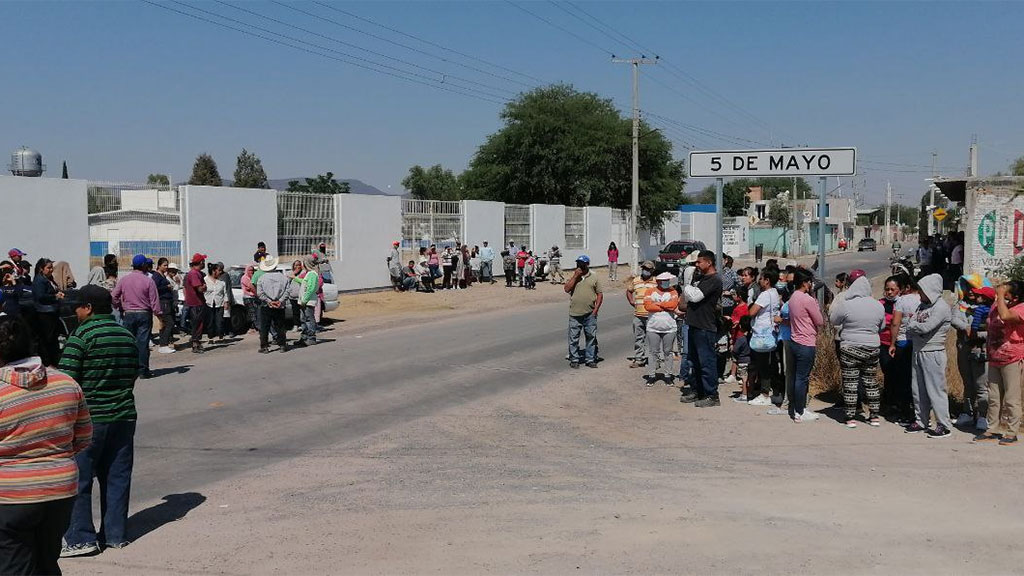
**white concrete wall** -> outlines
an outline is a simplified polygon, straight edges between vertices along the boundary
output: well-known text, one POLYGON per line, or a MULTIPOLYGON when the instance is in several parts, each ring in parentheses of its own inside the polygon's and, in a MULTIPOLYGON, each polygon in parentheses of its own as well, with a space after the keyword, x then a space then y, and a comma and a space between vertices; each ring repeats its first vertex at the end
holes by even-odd
POLYGON ((723 218, 723 245, 724 253, 735 258, 750 253, 749 247, 750 239, 748 217, 740 217, 723 218))
MULTIPOLYGON (((577 256, 583 253, 587 254, 591 261, 591 266, 604 266, 608 265, 607 256, 607 251, 609 244, 613 239, 611 229, 611 208, 605 207, 588 207, 586 211, 586 232, 587 240, 586 249, 581 251, 562 251, 565 255, 574 261, 577 256)), ((622 261, 623 247, 617 245, 620 252, 620 262, 622 261)))
POLYGON ((391 286, 386 260, 393 242, 402 238, 401 197, 352 194, 338 195, 336 216, 341 237, 340 248, 340 261, 332 263, 335 283, 342 291, 391 286))
POLYGON ((90 243, 87 201, 87 182, 83 180, 21 177, 0 175, 0 203, 4 208, 4 217, 0 229, 0 246, 3 260, 10 248, 18 248, 27 253, 26 259, 34 265, 37 259, 44 257, 57 261, 67 261, 79 283, 84 283, 88 273, 90 243))
POLYGON ((483 242, 487 241, 491 247, 495 249, 495 255, 499 253, 505 243, 504 232, 504 203, 487 201, 465 200, 463 204, 463 213, 465 237, 464 241, 471 246, 477 245, 482 246, 483 242))
POLYGON ((529 247, 536 254, 549 250, 553 246, 559 246, 563 255, 562 262, 565 267, 570 260, 574 260, 578 252, 572 252, 565 250, 564 217, 564 205, 554 205, 530 204, 533 222, 531 243, 529 247))
POLYGON ((277 250, 277 190, 200 186, 182 186, 182 222, 184 242, 183 251, 186 261, 196 252, 207 254, 211 261, 221 261, 227 266, 239 265, 250 263, 258 241, 264 241, 272 255, 277 250))
MULTIPOLYGON (((117 230, 117 242, 142 241, 180 241, 182 237, 181 226, 175 223, 157 222, 149 222, 141 220, 126 220, 120 222, 97 224, 89 226, 91 239, 99 241, 105 239, 112 241, 111 232, 117 230)), ((114 246, 108 246, 108 251, 114 251, 114 246)))
POLYGON ((717 225, 716 214, 710 213, 692 212, 691 231, 691 239, 703 241, 707 248, 709 250, 717 253, 720 240, 717 234, 717 225))

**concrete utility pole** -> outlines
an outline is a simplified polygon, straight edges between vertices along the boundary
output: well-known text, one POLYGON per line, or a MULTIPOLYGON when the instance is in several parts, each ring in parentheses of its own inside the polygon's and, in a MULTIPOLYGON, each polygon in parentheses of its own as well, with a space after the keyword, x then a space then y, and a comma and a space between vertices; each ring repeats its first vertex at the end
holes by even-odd
POLYGON ((937 155, 937 151, 932 151, 932 182, 930 186, 930 198, 926 216, 928 225, 928 236, 932 236, 934 233, 934 221, 933 214, 935 207, 935 194, 936 186, 934 181, 937 176, 936 167, 937 155))
POLYGON ((632 143, 632 185, 630 219, 631 251, 632 255, 631 270, 634 275, 639 273, 638 215, 639 209, 639 119, 639 65, 644 64, 656 64, 658 58, 650 59, 642 57, 627 59, 612 58, 613 63, 626 63, 631 64, 633 69, 632 84, 632 100, 633 120, 632 143))
POLYGON ((885 213, 885 244, 892 244, 892 235, 890 223, 890 217, 892 198, 891 184, 887 181, 887 189, 885 213))
POLYGON ((972 143, 970 147, 969 160, 969 166, 968 177, 977 177, 979 168, 978 161, 978 148, 977 135, 972 136, 972 143))

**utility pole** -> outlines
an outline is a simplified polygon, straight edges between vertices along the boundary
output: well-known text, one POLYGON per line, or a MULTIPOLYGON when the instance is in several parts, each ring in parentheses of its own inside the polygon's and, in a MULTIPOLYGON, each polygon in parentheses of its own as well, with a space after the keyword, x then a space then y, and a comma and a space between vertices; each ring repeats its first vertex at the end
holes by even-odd
POLYGON ((978 158, 978 147, 977 136, 976 134, 972 136, 972 143, 970 147, 969 160, 969 166, 968 177, 977 177, 979 169, 978 158))
MULTIPOLYGON (((639 209, 639 83, 639 66, 643 64, 656 64, 658 58, 650 59, 643 57, 626 59, 613 58, 611 62, 632 64, 633 73, 632 78, 632 99, 633 119, 632 142, 632 182, 630 220, 631 249, 632 257, 631 268, 634 275, 639 273, 638 215, 639 209)), ((718 217, 719 227, 719 244, 721 244, 721 213, 718 217)))
POLYGON ((932 155, 932 182, 930 186, 930 197, 927 217, 928 227, 928 236, 932 236, 934 233, 934 220, 933 215, 935 207, 935 194, 936 186, 934 181, 937 176, 936 168, 937 152, 933 150, 932 155))
POLYGON ((890 217, 892 198, 891 183, 887 181, 886 209, 885 207, 885 240, 887 244, 892 244, 892 234, 890 224, 890 217))

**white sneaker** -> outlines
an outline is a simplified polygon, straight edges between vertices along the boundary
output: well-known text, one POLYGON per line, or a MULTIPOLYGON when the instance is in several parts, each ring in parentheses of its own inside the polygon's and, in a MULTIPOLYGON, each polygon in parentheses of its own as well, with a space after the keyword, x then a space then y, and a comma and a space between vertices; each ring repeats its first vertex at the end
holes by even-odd
POLYGON ((801 422, 815 421, 819 419, 820 415, 806 408, 799 416, 801 422))
POLYGON ((955 422, 955 426, 965 426, 973 422, 973 418, 969 414, 965 413, 961 413, 955 422))
POLYGON ((767 395, 760 394, 755 398, 749 401, 748 400, 748 405, 755 406, 768 406, 772 404, 770 399, 767 395))
POLYGON ((159 348, 159 353, 162 354, 171 354, 176 352, 176 349, 172 347, 167 346, 163 346, 159 348))
POLYGON ((729 384, 736 384, 739 382, 731 373, 729 376, 724 379, 724 383, 729 384))
POLYGON ((979 417, 976 425, 976 429, 980 431, 985 431, 989 429, 989 424, 986 417, 979 417))

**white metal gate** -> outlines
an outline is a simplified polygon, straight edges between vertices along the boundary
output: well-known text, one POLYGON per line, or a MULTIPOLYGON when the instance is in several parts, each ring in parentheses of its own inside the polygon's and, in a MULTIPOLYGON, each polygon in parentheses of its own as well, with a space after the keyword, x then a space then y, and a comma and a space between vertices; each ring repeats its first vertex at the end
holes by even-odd
POLYGON ((582 250, 587 249, 586 236, 586 207, 564 207, 564 219, 565 249, 572 250, 582 250))
POLYGON ((453 246, 464 237, 463 228, 463 210, 461 201, 450 201, 402 199, 402 226, 403 248, 417 250, 435 243, 438 247, 453 246))
POLYGON ((277 194, 278 226, 278 241, 277 252, 283 262, 297 259, 310 254, 321 242, 326 244, 327 256, 332 259, 337 259, 337 249, 335 239, 341 237, 336 228, 335 195, 284 191, 277 194))
POLYGON ((506 242, 511 241, 515 242, 516 246, 532 246, 532 219, 530 207, 529 205, 506 204, 504 209, 505 231, 506 242))

